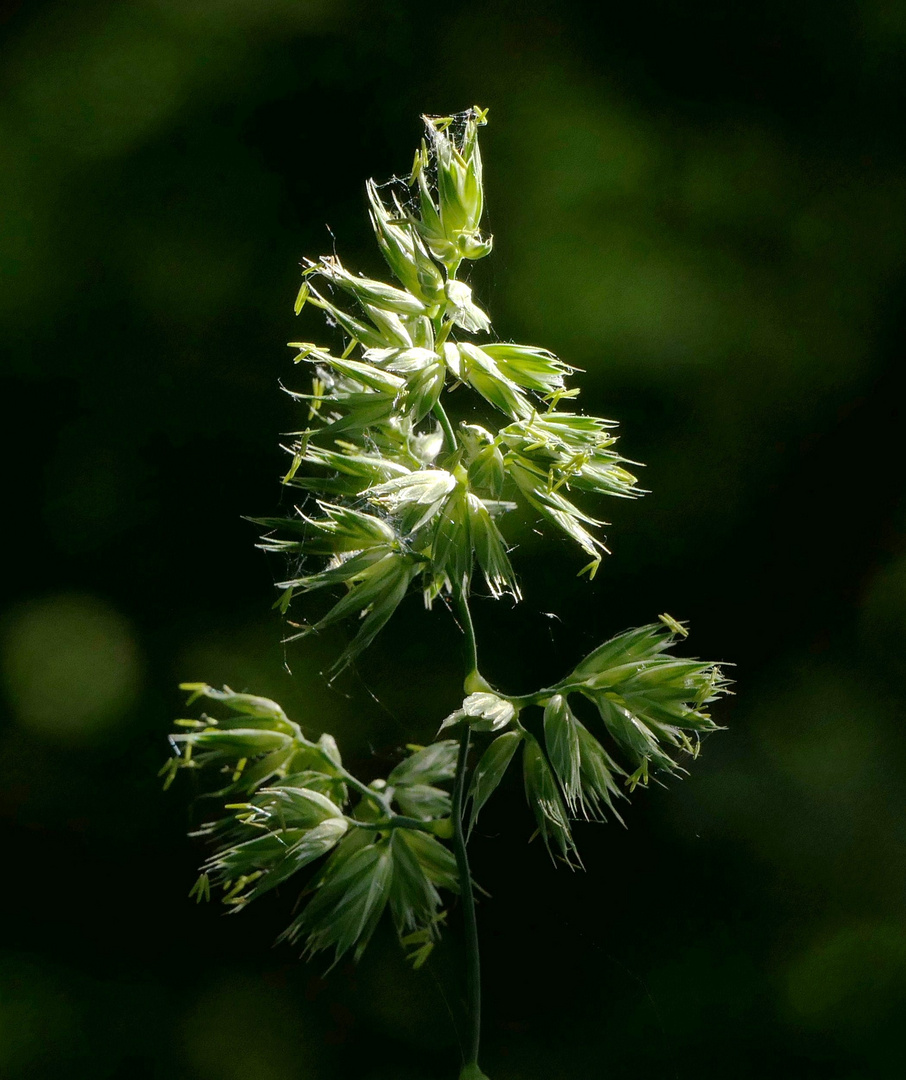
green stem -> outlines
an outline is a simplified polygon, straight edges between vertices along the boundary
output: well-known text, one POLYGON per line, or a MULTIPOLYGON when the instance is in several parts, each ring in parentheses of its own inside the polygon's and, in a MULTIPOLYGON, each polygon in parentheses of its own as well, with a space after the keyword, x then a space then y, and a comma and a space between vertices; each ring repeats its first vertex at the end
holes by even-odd
POLYGON ((394 816, 389 800, 379 792, 363 783, 343 767, 338 767, 334 762, 327 758, 331 768, 337 771, 344 782, 355 790, 361 795, 375 803, 389 816, 394 816))
MULTIPOLYGON (((461 891, 465 929, 466 958, 467 1034, 465 1068, 471 1068, 478 1074, 478 1061, 481 1021, 481 994, 479 945, 474 891, 468 859, 464 822, 463 805, 471 729, 464 721, 460 742, 452 798, 453 843, 461 891)), ((477 646, 473 623, 464 590, 460 588, 456 593, 456 601, 466 639, 466 659, 467 663, 466 690, 471 679, 477 676, 477 646)))
POLYGON ((457 440, 452 425, 446 412, 439 399, 434 405, 432 410, 440 423, 449 447, 451 453, 455 452, 457 448, 457 440))
POLYGON ((435 352, 442 347, 452 330, 454 325, 453 319, 450 319, 445 322, 443 322, 436 334, 434 345, 435 352))
POLYGON ((438 835, 438 831, 435 825, 437 820, 427 821, 411 818, 404 815, 395 814, 386 820, 374 822, 361 821, 353 817, 346 815, 346 821, 351 825, 371 831, 383 831, 396 828, 404 828, 427 833, 431 835, 438 835))
POLYGON ((518 709, 531 705, 543 705, 552 697, 559 694, 565 695, 582 689, 588 685, 584 682, 570 683, 565 683, 544 689, 534 693, 520 696, 500 695, 508 700, 518 709))
POLYGON ((452 817, 454 829, 454 848, 460 884, 465 928, 467 1012, 467 1034, 465 1066, 477 1066, 480 1040, 481 1008, 480 960, 474 892, 468 859, 463 819, 463 799, 470 739, 470 727, 464 723, 460 743, 452 800, 452 817))
POLYGON ((468 685, 471 678, 478 675, 477 642, 473 623, 469 606, 463 588, 456 591, 456 605, 463 631, 466 637, 467 661, 466 685, 465 689, 467 693, 473 692, 473 688, 468 685))

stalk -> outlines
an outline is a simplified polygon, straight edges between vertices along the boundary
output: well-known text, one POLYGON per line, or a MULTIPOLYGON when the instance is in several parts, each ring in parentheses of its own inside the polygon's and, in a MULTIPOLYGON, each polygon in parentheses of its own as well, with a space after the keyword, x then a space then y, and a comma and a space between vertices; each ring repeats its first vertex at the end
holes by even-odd
POLYGON ((433 407, 432 411, 440 422, 450 453, 455 452, 457 445, 456 437, 451 423, 442 403, 438 400, 433 407))
POLYGON ((391 816, 395 816, 389 803, 385 796, 360 781, 344 768, 337 769, 346 783, 364 797, 377 804, 384 813, 391 816))
MULTIPOLYGON (((461 1078, 482 1077, 478 1066, 481 1024, 481 998, 480 959, 475 898, 469 864, 463 817, 463 805, 471 729, 468 722, 464 721, 460 743, 452 796, 453 844, 461 890, 466 946, 467 1037, 464 1067, 461 1078)), ((457 592, 457 605, 466 638, 467 683, 477 672, 477 644, 470 611, 462 589, 457 592)))
MULTIPOLYGON (((461 734, 452 797, 453 845, 461 891, 466 949, 466 1013, 467 1025, 464 1064, 459 1080, 479 1080, 484 1077, 478 1065, 481 1028, 481 991, 480 958, 475 897, 468 857, 463 815, 463 808, 471 730, 469 723, 465 720, 461 734)), ((456 607, 465 637, 465 656, 466 668, 464 684, 466 694, 474 689, 473 683, 479 680, 476 636, 467 597, 467 582, 459 582, 455 594, 456 607)), ((433 410, 440 423, 450 451, 455 452, 457 441, 451 423, 442 404, 439 400, 433 410)))

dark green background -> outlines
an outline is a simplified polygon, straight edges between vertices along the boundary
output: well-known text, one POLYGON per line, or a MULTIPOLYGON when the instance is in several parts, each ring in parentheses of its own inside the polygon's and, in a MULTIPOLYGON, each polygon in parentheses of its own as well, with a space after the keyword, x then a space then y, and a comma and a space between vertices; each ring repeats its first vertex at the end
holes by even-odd
POLYGON ((486 813, 474 844, 486 978, 485 1065, 493 1080, 901 1077, 906 1071, 901 1025, 906 996, 904 706, 906 603, 903 480, 906 4, 893 0, 722 0, 444 5, 352 0, 70 0, 9 6, 3 28, 0 158, 6 599, 0 612, 3 917, 0 927, 0 1074, 7 1080, 71 1077, 186 1080, 441 1080, 455 1075, 457 986, 458 917, 432 971, 408 974, 389 935, 377 939, 359 968, 306 966, 273 941, 293 901, 286 893, 234 920, 185 899, 201 851, 188 839, 190 783, 162 795, 156 775, 185 678, 277 696, 313 733, 329 728, 365 777, 385 769, 406 741, 428 738, 458 697, 458 640, 450 617, 412 598, 356 671, 329 688, 322 677, 343 635, 285 648, 270 604, 282 567, 253 549, 254 529, 239 517, 281 507, 279 434, 302 424, 277 382, 299 383, 283 341, 318 335, 315 315, 291 316, 301 257, 337 247, 350 267, 379 270, 366 222, 363 180, 408 170, 423 113, 489 105, 491 125, 482 133, 493 256, 472 277, 501 337, 548 346, 581 369, 585 408, 621 420, 625 455, 644 462, 645 500, 606 508, 613 554, 591 586, 575 577, 582 555, 523 529, 515 555, 526 603, 476 605, 486 672, 507 690, 527 692, 606 636, 666 612, 692 621, 694 653, 735 663, 736 693, 688 780, 637 794, 621 827, 578 828, 587 873, 554 869, 538 843, 515 781, 486 813))

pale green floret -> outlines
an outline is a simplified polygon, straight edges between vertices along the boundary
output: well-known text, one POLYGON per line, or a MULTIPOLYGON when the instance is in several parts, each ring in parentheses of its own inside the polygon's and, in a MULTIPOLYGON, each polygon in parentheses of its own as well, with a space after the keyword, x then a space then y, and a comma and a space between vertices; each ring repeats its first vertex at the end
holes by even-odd
POLYGON ((447 366, 458 381, 468 384, 496 409, 512 418, 527 418, 533 414, 533 406, 517 384, 506 376, 494 360, 485 350, 466 342, 448 343, 444 346, 444 355, 447 366))
POLYGON ((580 722, 575 721, 579 747, 581 784, 579 807, 584 817, 592 820, 605 821, 604 807, 615 818, 622 823, 622 819, 614 807, 612 800, 625 797, 618 785, 616 777, 625 777, 625 771, 616 763, 593 735, 580 722))
POLYGON ((288 523, 282 519, 255 519, 257 523, 295 533, 299 539, 265 540, 259 546, 265 550, 300 553, 327 556, 359 551, 377 546, 392 547, 396 541, 396 533, 384 520, 346 506, 330 504, 319 500, 317 504, 324 516, 320 518, 311 518, 302 514, 288 523))
POLYGON ((477 691, 467 695, 460 708, 451 713, 443 722, 440 730, 466 723, 473 731, 488 732, 498 732, 516 720, 518 710, 509 699, 489 691, 477 691))
POLYGON ((467 797, 472 801, 468 828, 470 832, 477 821, 480 811, 501 782, 514 755, 521 745, 523 736, 521 731, 508 731, 496 737, 488 746, 475 768, 467 797))
POLYGON ((581 802, 582 787, 581 778, 581 759, 578 729, 579 725, 564 696, 557 694, 551 697, 544 708, 544 728, 545 744, 549 760, 558 778, 568 808, 574 816, 581 802))
POLYGON ((517 601, 521 599, 521 593, 506 548, 504 539, 492 516, 490 505, 470 492, 467 496, 467 506, 471 543, 491 594, 496 598, 508 593, 517 601))
POLYGON ((401 533, 412 533, 437 514, 449 494, 457 485, 456 478, 448 471, 436 469, 425 469, 387 482, 371 489, 365 493, 365 497, 374 504, 383 508, 398 521, 401 533))
POLYGON ((404 379, 388 370, 366 362, 358 361, 345 357, 335 357, 313 345, 299 343, 302 350, 296 358, 296 363, 306 360, 316 365, 327 366, 340 376, 345 376, 351 383, 358 384, 361 388, 398 396, 406 384, 404 379))
POLYGON ((459 431, 459 439, 464 451, 465 460, 468 465, 468 473, 470 484, 476 491, 485 492, 493 498, 498 499, 502 496, 507 477, 503 454, 494 436, 480 425, 461 424, 459 431))
POLYGON ((205 698, 226 704, 235 712, 261 720, 268 721, 292 731, 296 726, 291 724, 283 710, 277 703, 269 699, 257 696, 234 692, 227 687, 217 690, 204 683, 182 683, 179 689, 191 692, 187 704, 191 705, 201 698, 205 698))
POLYGON ((524 345, 502 343, 482 345, 482 351, 495 362, 502 374, 521 387, 547 395, 563 389, 565 385, 565 376, 574 370, 561 362, 555 355, 546 350, 524 345))
POLYGON ((454 325, 472 333, 489 331, 490 327, 490 320, 487 314, 473 301, 471 288, 463 282, 451 280, 445 285, 445 293, 447 301, 447 313, 452 319, 454 325))
POLYGON ((364 310, 374 315, 375 309, 400 315, 416 315, 426 313, 426 304, 407 291, 379 281, 354 275, 345 270, 337 256, 322 256, 319 262, 311 265, 306 274, 317 275, 351 295, 362 305, 364 310))
POLYGON ((567 812, 558 783, 539 743, 531 734, 525 733, 524 738, 523 769, 526 798, 535 816, 539 832, 548 851, 553 857, 552 842, 556 847, 565 864, 571 867, 581 865, 572 835, 567 812))
POLYGON ((463 703, 462 711, 473 730, 495 732, 507 726, 515 719, 516 709, 510 701, 491 692, 476 692, 467 696, 463 703))
POLYGON ((350 616, 359 616, 361 621, 357 632, 334 666, 335 671, 341 670, 367 648, 392 615, 409 590, 410 585, 421 568, 417 557, 383 546, 377 545, 366 550, 338 559, 326 571, 282 582, 279 587, 290 594, 305 593, 328 586, 343 584, 348 585, 348 591, 320 620, 287 637, 287 641, 297 640, 313 632, 323 630, 350 616))
POLYGON ((370 217, 378 244, 391 270, 409 292, 420 298, 432 313, 442 301, 444 289, 444 277, 430 256, 414 225, 406 219, 406 213, 394 197, 394 214, 389 211, 379 196, 377 186, 372 179, 365 184, 370 207, 370 217))
POLYGON ((491 239, 481 237, 479 226, 483 211, 482 163, 478 143, 478 128, 486 123, 486 111, 474 107, 466 116, 463 133, 458 144, 448 135, 453 119, 448 117, 425 117, 428 138, 416 156, 412 180, 418 184, 421 217, 411 219, 435 257, 442 262, 450 274, 454 274, 463 259, 473 260, 485 257, 491 250, 491 239), (427 174, 432 164, 436 171, 437 196, 432 192, 427 174))
POLYGON ((445 369, 443 359, 433 350, 420 347, 405 349, 366 350, 365 356, 372 364, 385 370, 402 376, 405 384, 405 394, 400 406, 416 424, 420 423, 434 408, 443 392, 445 381, 445 369))

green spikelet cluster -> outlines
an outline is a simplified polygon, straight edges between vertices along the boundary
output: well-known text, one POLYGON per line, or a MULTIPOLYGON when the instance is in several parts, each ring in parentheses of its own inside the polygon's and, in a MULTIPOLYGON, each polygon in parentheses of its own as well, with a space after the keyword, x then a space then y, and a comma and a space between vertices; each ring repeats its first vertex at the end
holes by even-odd
POLYGON ((284 483, 316 496, 294 520, 260 522, 273 531, 262 546, 301 557, 328 556, 327 567, 283 582, 285 604, 313 590, 343 584, 348 589, 328 614, 301 634, 325 628, 351 615, 363 616, 357 633, 336 664, 340 669, 370 644, 411 588, 420 588, 429 605, 438 595, 470 590, 477 572, 491 595, 520 595, 506 540, 505 515, 520 503, 575 541, 589 557, 592 574, 604 550, 596 519, 578 506, 573 493, 633 497, 640 491, 617 450, 613 422, 564 409, 579 391, 565 386, 571 369, 545 348, 490 340, 491 320, 457 274, 464 263, 488 255, 492 243, 479 232, 484 193, 477 135, 485 114, 476 108, 459 118, 427 119, 428 137, 416 157, 412 183, 418 194, 410 211, 396 192, 386 199, 372 181, 367 186, 371 220, 378 243, 397 285, 355 275, 333 255, 307 263, 295 310, 316 306, 342 334, 342 347, 335 351, 307 342, 294 342, 297 363, 313 368, 312 387, 290 392, 305 406, 307 423, 290 448, 292 462, 284 483), (477 407, 485 422, 451 424, 446 403, 456 389, 458 409, 472 417, 477 407))

